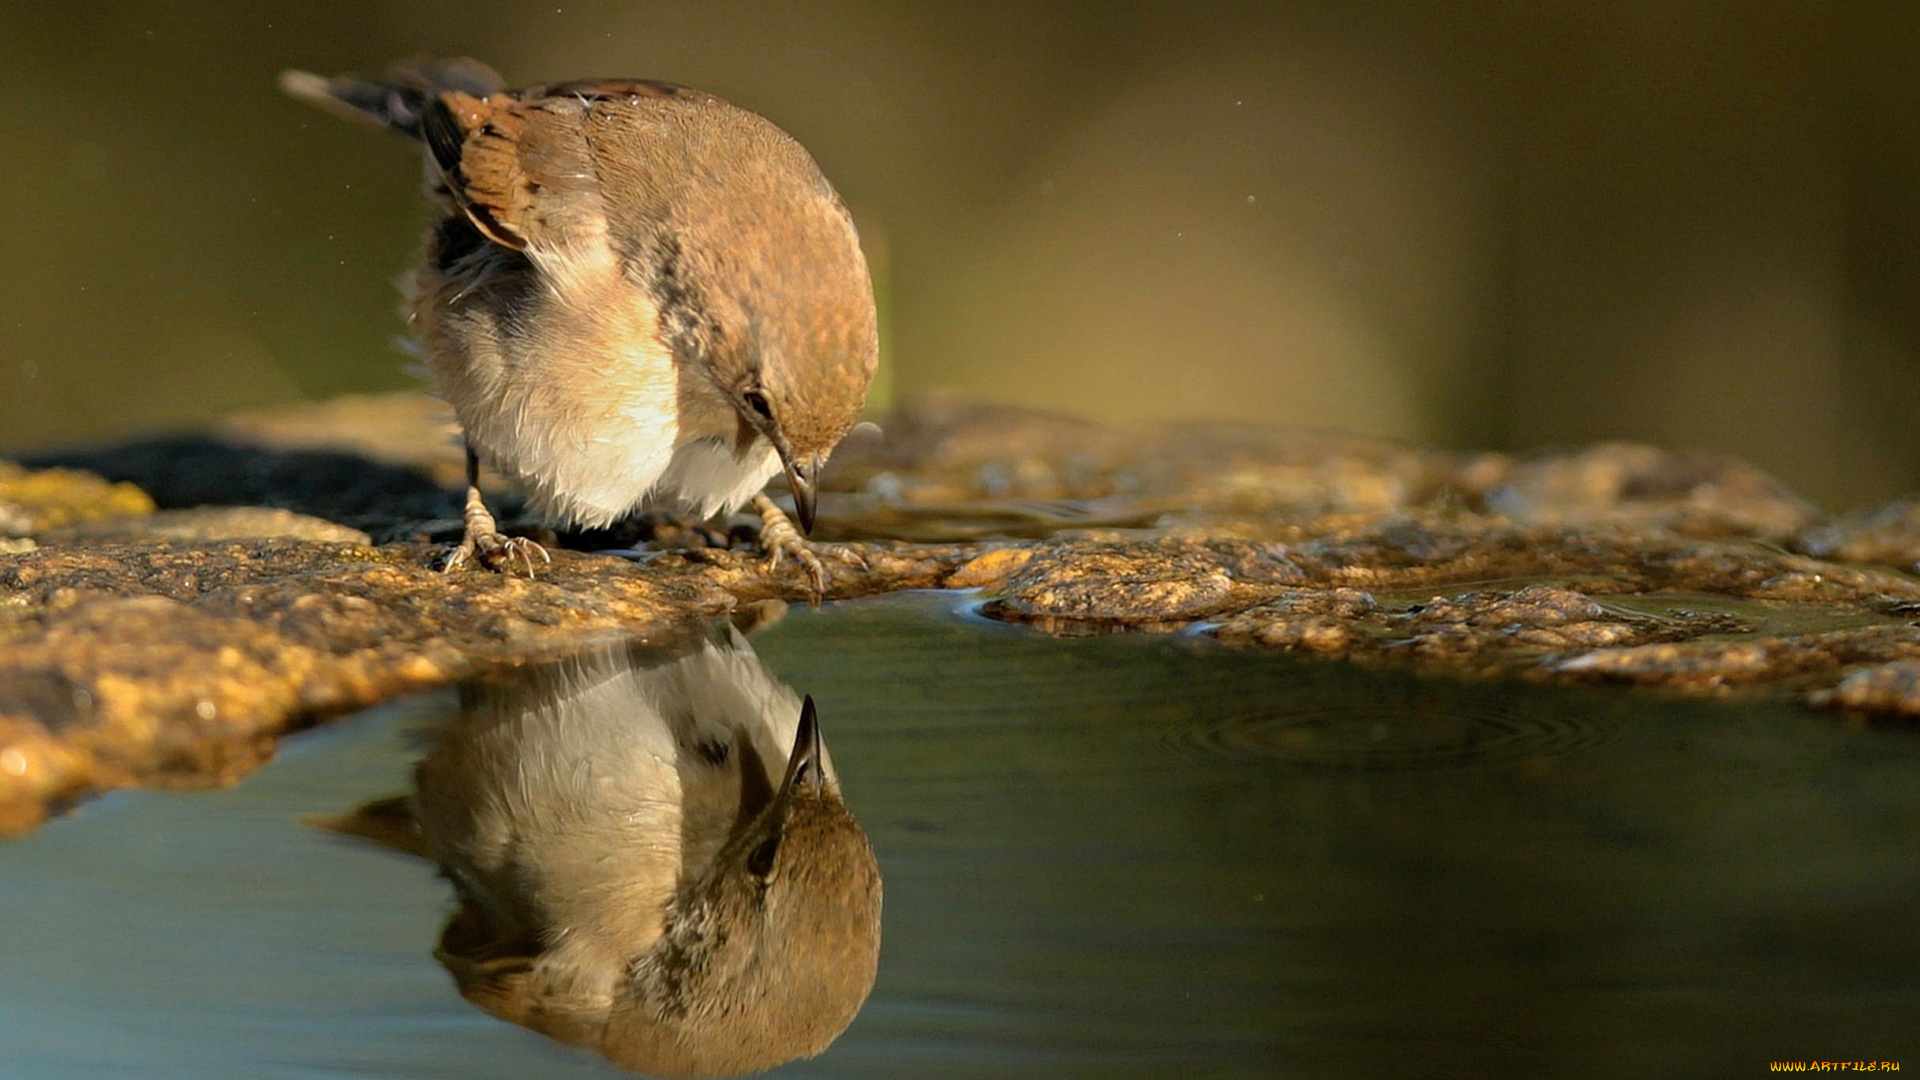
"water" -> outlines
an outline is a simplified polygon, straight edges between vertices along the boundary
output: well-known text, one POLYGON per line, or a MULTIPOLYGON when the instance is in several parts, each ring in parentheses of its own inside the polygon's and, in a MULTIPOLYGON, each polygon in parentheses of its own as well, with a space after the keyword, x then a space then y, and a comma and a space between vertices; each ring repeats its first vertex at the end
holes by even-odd
MULTIPOLYGON (((1772 1059, 1910 1060, 1920 1038, 1920 945, 1911 906, 1920 892, 1920 738, 1787 707, 1675 701, 1634 693, 1415 682, 1397 674, 1220 649, 1196 640, 1120 636, 1064 641, 967 617, 963 598, 942 593, 796 611, 752 641, 781 680, 815 697, 845 792, 871 838, 885 879, 885 933, 878 983, 865 1009, 827 1054, 782 1070, 794 1076, 1716 1076, 1761 1073, 1772 1059)), ((484 1016, 462 1000, 430 954, 453 900, 429 866, 301 824, 405 789, 414 755, 406 733, 454 707, 447 693, 378 709, 290 741, 279 760, 230 792, 117 794, 0 851, 0 1077, 609 1077, 598 1058, 484 1016)))

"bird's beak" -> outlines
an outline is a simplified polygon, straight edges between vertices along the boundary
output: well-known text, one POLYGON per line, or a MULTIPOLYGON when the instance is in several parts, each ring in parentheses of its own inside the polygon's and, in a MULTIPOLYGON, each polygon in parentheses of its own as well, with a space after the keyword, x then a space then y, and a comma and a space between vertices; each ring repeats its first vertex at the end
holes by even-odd
POLYGON ((785 476, 793 496, 797 523, 803 536, 810 534, 814 522, 817 501, 816 490, 816 470, 802 467, 790 456, 782 455, 785 476))
POLYGON ((782 803, 802 784, 811 785, 816 793, 825 788, 825 766, 822 740, 813 699, 809 695, 805 697, 795 740, 779 791, 774 799, 782 803))

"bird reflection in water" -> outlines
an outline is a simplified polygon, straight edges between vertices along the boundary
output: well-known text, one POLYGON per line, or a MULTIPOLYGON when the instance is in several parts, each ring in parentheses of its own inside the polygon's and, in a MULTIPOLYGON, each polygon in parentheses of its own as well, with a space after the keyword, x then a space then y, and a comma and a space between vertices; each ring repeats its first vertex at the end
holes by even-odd
POLYGON ((597 1051, 620 1066, 655 1075, 738 1075, 820 1053, 846 1029, 868 995, 877 972, 882 884, 868 839, 844 803, 812 704, 772 677, 737 630, 723 625, 665 651, 658 645, 627 645, 463 686, 459 719, 433 734, 410 795, 375 802, 323 825, 432 859, 453 885, 459 901, 435 952, 468 1000, 492 1015, 597 1051))

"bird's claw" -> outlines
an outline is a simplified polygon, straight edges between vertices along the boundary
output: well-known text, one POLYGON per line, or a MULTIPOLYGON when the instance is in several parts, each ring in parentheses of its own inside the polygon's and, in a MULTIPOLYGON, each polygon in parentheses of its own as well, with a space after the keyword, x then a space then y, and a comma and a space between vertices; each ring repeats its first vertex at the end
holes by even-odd
POLYGON ((760 540, 765 554, 765 568, 770 573, 779 569, 784 555, 789 556, 808 573, 812 602, 817 604, 827 588, 827 573, 824 565, 808 543, 777 508, 769 515, 763 509, 763 522, 760 540))
MULTIPOLYGON (((824 565, 815 553, 802 541, 799 546, 788 549, 794 560, 806 571, 809 581, 811 598, 816 605, 827 589, 827 573, 824 565)), ((781 548, 772 548, 767 555, 766 566, 769 571, 777 570, 781 560, 781 548)))
POLYGON ((768 572, 777 571, 784 557, 790 557, 806 571, 810 586, 810 602, 817 606, 827 590, 830 575, 821 555, 828 555, 863 572, 871 568, 859 553, 841 545, 812 543, 801 536, 783 511, 763 494, 755 499, 761 518, 760 544, 765 554, 765 567, 768 572))
POLYGON ((535 579, 535 556, 548 565, 553 561, 543 545, 527 538, 502 534, 494 516, 487 508, 478 486, 478 460, 470 446, 467 452, 468 487, 463 515, 463 540, 449 555, 442 567, 443 572, 451 572, 471 562, 489 570, 511 574, 517 563, 529 580, 535 579))
POLYGON ((506 535, 496 531, 469 531, 461 543, 452 550, 442 567, 443 572, 452 572, 471 563, 486 569, 510 574, 520 568, 531 581, 537 577, 535 558, 549 565, 553 561, 544 546, 528 538, 506 535))

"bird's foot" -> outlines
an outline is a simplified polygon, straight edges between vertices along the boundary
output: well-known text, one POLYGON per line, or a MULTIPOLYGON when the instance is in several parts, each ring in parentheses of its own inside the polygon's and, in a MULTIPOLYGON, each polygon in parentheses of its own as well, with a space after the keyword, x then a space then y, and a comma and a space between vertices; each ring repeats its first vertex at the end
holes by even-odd
POLYGON ((461 543, 451 551, 441 568, 443 572, 452 572, 471 563, 488 570, 511 574, 517 569, 524 571, 530 581, 536 577, 536 558, 547 565, 552 562, 551 556, 541 544, 524 537, 506 535, 499 530, 496 520, 481 500, 477 489, 470 489, 464 516, 464 535, 461 543))
POLYGON ((784 558, 790 558, 807 572, 810 586, 810 602, 816 607, 824 595, 828 584, 828 572, 822 555, 846 563, 862 571, 869 569, 868 564, 857 552, 843 546, 810 542, 801 535, 783 510, 768 497, 762 494, 755 497, 754 504, 761 518, 760 545, 765 554, 767 571, 777 570, 784 558))
POLYGON ((544 546, 528 538, 508 535, 494 531, 487 533, 468 533, 461 543, 452 550, 441 567, 443 572, 453 572, 471 563, 493 572, 511 573, 521 569, 530 580, 537 578, 536 562, 551 564, 552 558, 544 546))

